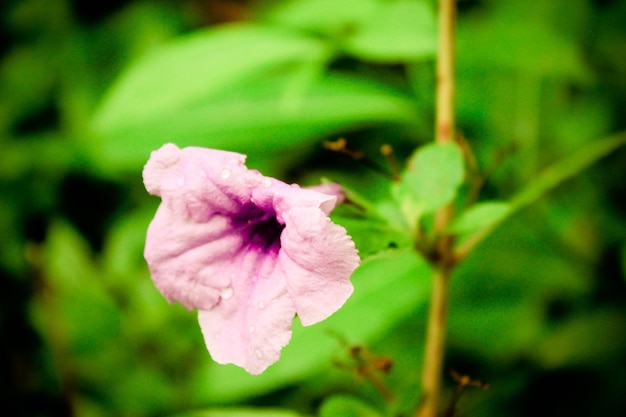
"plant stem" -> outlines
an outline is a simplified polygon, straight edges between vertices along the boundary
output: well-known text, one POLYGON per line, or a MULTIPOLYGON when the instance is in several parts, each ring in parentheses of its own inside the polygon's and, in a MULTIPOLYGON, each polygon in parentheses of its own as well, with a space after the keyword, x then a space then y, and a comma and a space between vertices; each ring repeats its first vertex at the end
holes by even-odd
POLYGON ((429 313, 426 346, 422 376, 422 381, 423 397, 421 405, 416 415, 418 417, 436 417, 440 400, 441 386, 441 379, 445 346, 445 330, 446 326, 448 301, 449 283, 451 275, 449 268, 435 268, 432 296, 429 313))
MULTIPOLYGON (((453 240, 451 236, 446 236, 444 231, 453 215, 453 207, 451 204, 441 209, 436 215, 435 224, 435 233, 439 236, 436 247, 437 259, 434 266, 433 285, 429 314, 422 378, 423 399, 415 417, 437 417, 441 393, 442 372, 445 347, 445 338, 448 304, 449 285, 453 266, 453 240)), ((436 112, 435 139, 437 143, 446 143, 455 141, 455 122, 454 99, 455 94, 454 65, 454 44, 456 5, 454 0, 439 0, 439 47, 437 65, 436 112)))
POLYGON ((454 60, 455 51, 454 44, 455 29, 456 7, 455 0, 440 0, 438 13, 439 19, 438 56, 437 62, 436 95, 436 142, 441 143, 451 142, 455 140, 455 114, 454 103, 455 93, 454 60))

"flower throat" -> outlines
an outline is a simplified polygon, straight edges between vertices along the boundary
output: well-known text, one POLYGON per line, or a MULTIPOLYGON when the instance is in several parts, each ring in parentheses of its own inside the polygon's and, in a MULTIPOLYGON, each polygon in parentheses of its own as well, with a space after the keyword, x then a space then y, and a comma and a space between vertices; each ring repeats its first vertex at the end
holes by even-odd
POLYGON ((255 206, 249 208, 241 215, 233 219, 233 226, 241 231, 243 239, 243 245, 251 250, 255 250, 266 253, 278 253, 281 246, 280 237, 285 225, 279 223, 274 212, 265 211, 255 206))

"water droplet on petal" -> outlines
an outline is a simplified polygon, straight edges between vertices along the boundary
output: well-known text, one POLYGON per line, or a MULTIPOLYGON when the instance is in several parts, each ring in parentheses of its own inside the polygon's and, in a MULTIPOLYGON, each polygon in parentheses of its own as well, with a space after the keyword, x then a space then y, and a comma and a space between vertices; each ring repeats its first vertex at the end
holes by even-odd
POLYGON ((250 326, 248 329, 249 332, 252 333, 255 331, 255 326, 250 326))
POLYGON ((231 174, 230 170, 229 170, 225 168, 225 169, 222 170, 220 175, 222 179, 227 179, 229 178, 231 174))
POLYGON ((258 359, 261 359, 262 358, 262 354, 260 350, 256 349, 255 352, 256 355, 258 359))
POLYGON ((220 293, 220 297, 225 300, 230 299, 233 295, 233 290, 231 287, 227 287, 223 289, 222 289, 220 293))
POLYGON ((252 196, 250 199, 250 202, 254 204, 255 202, 255 200, 252 196))

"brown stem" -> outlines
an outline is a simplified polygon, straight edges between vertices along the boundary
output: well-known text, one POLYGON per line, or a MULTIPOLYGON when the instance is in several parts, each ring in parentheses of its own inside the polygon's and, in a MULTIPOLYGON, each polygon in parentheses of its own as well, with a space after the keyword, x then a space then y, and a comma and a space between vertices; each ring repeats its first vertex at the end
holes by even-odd
POLYGON ((445 332, 447 316, 448 302, 449 283, 451 275, 449 269, 444 267, 435 269, 428 323, 426 347, 422 375, 422 382, 423 396, 421 405, 416 415, 418 417, 436 417, 439 406, 441 391, 441 385, 445 340, 445 332))
MULTIPOLYGON (((433 285, 427 330, 422 379, 423 396, 421 405, 417 412, 416 417, 437 417, 441 394, 441 384, 443 363, 445 348, 445 335, 447 318, 449 286, 453 265, 453 237, 445 235, 445 230, 453 215, 453 208, 451 204, 436 212, 435 229, 438 238, 436 246, 437 259, 434 264, 433 285)), ((455 0, 439 0, 439 48, 437 64, 436 115, 435 137, 437 143, 448 143, 455 141, 455 122, 454 99, 455 94, 454 73, 454 30, 456 10, 455 0)))
POLYGON ((439 49, 437 62, 436 121, 436 142, 443 143, 451 142, 455 140, 455 118, 454 103, 455 93, 454 60, 455 51, 454 46, 456 7, 455 0, 440 0, 439 5, 439 49))

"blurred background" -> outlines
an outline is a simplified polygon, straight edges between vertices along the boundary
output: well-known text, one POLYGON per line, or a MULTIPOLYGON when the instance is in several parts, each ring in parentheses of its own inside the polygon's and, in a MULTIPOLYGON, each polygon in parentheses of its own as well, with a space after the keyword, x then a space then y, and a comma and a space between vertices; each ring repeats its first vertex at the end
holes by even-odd
MULTIPOLYGON (((418 145, 432 140, 436 28, 434 0, 293 0, 289 1, 201 0, 117 0, 99 3, 80 0, 3 0, 0 4, 0 252, 1 407, 10 416, 264 416, 409 415, 419 399, 419 374, 429 279, 427 269, 411 255, 401 254, 368 263, 353 278, 357 291, 345 308, 327 323, 302 330, 295 324, 293 341, 269 372, 255 378, 234 367, 212 364, 193 313, 166 302, 152 285, 142 254, 145 230, 159 202, 142 188, 141 170, 151 151, 168 142, 233 150, 248 154, 248 165, 288 182, 317 183, 322 177, 342 182, 375 204, 389 199, 389 167, 378 148, 389 142, 401 164, 418 145), (340 137, 368 158, 361 162, 323 145, 340 137), (379 363, 392 363, 391 371, 375 367, 379 363)), ((626 416, 626 149, 620 149, 503 225, 469 257, 456 274, 452 290, 446 368, 489 383, 489 389, 469 388, 457 405, 457 416, 626 416)), ((618 0, 555 0, 543 3, 518 0, 458 0, 458 129, 472 148, 484 183, 480 199, 507 199, 546 167, 589 143, 626 129, 626 2, 618 0)), ((364 259, 398 248, 400 237, 379 222, 341 218, 335 219, 351 232, 364 259)), ((455 390, 455 380, 446 375, 446 398, 455 390)))

